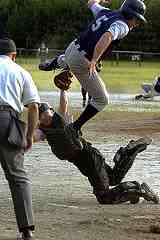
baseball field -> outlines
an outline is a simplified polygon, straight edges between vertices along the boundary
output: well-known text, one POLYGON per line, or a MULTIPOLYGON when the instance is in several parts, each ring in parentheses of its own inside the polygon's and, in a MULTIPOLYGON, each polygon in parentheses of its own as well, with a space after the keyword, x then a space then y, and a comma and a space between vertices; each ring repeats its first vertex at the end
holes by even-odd
MULTIPOLYGON (((141 67, 137 62, 129 61, 120 61, 118 65, 115 61, 105 61, 103 64, 103 69, 101 73, 102 78, 106 85, 109 92, 123 93, 124 92, 133 93, 137 93, 140 89, 140 84, 143 82, 152 82, 156 75, 160 74, 159 70, 160 68, 160 62, 150 61, 145 61, 141 63, 141 67)), ((18 62, 25 68, 30 71, 35 82, 37 86, 40 91, 44 91, 48 90, 49 91, 56 90, 52 83, 52 80, 54 72, 44 72, 38 70, 39 58, 33 59, 19 59, 18 62)), ((79 86, 78 81, 73 81, 71 90, 74 91, 79 90, 79 86)))
MULTIPOLYGON (((160 210, 159 206, 145 201, 142 198, 139 204, 133 205, 127 203, 118 205, 99 205, 92 193, 92 190, 86 178, 80 174, 78 170, 68 162, 58 160, 51 152, 49 147, 46 142, 35 143, 32 150, 26 155, 25 160, 26 169, 32 181, 33 191, 33 203, 36 225, 35 240, 132 240, 160 240, 160 210)), ((136 102, 132 99, 135 94, 140 91, 140 84, 144 81, 151 82, 157 73, 159 75, 160 63, 152 62, 144 62, 140 68, 136 63, 120 62, 118 66, 110 62, 106 62, 101 74, 107 86, 109 92, 117 94, 112 96, 110 106, 87 123, 83 130, 83 135, 99 149, 101 150, 109 164, 113 164, 112 160, 115 153, 120 146, 127 144, 130 139, 135 139, 146 136, 152 138, 152 142, 145 151, 138 155, 132 168, 127 175, 125 180, 135 180, 141 182, 145 181, 157 192, 160 194, 160 181, 159 177, 160 167, 160 113, 159 109, 160 103, 158 100, 151 102, 136 102), (123 97, 123 101, 119 98, 123 97)), ((12 203, 7 184, 1 169, 0 172, 1 190, 0 199, 0 227, 1 231, 0 236, 0 240, 15 240, 16 225, 14 216, 12 203)), ((34 64, 23 62, 23 66, 30 71, 40 91, 41 99, 52 102, 57 95, 48 94, 47 91, 58 91, 53 86, 52 82, 53 72, 39 72, 36 63, 34 59, 34 64)), ((77 98, 73 95, 70 99, 71 107, 74 115, 77 116, 81 110, 81 99, 77 98)), ((79 91, 79 85, 75 79, 71 91, 79 91)))

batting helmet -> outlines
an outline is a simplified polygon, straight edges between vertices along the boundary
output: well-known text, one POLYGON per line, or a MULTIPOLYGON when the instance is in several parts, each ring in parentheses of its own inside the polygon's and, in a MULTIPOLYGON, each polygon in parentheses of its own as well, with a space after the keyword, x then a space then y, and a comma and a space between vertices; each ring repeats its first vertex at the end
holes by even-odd
POLYGON ((143 0, 125 0, 122 5, 121 4, 120 10, 124 16, 129 17, 135 17, 139 20, 144 21, 142 22, 147 22, 144 16, 146 8, 146 6, 143 2, 143 0))

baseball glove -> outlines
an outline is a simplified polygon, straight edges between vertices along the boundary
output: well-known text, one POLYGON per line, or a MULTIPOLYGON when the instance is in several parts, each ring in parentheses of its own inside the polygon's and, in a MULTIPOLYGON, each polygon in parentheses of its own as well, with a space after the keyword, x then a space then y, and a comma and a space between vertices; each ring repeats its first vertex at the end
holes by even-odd
POLYGON ((64 70, 62 71, 54 77, 54 82, 55 86, 62 90, 67 90, 69 89, 72 82, 72 79, 73 75, 70 70, 64 70))

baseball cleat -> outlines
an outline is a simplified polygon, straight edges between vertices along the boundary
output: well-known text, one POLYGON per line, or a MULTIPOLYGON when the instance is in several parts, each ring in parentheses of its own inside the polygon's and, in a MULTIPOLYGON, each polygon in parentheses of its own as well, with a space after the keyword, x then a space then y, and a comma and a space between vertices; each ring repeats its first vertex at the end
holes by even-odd
POLYGON ((142 198, 143 196, 145 200, 154 202, 156 204, 160 203, 159 202, 159 196, 152 190, 150 188, 146 183, 142 183, 141 186, 142 198))
POLYGON ((143 95, 141 93, 140 95, 136 95, 135 98, 135 100, 139 100, 143 99, 143 95))
POLYGON ((17 240, 32 240, 33 239, 33 235, 32 231, 28 230, 24 231, 26 232, 19 233, 21 234, 17 237, 17 240))
POLYGON ((151 144, 152 140, 150 138, 146 137, 144 138, 140 138, 137 140, 131 140, 126 147, 126 148, 129 152, 132 151, 136 151, 140 152, 144 151, 147 147, 147 145, 151 144))
POLYGON ((47 61, 44 63, 39 64, 39 69, 43 71, 50 71, 55 70, 60 68, 57 62, 58 57, 56 57, 52 59, 47 61))

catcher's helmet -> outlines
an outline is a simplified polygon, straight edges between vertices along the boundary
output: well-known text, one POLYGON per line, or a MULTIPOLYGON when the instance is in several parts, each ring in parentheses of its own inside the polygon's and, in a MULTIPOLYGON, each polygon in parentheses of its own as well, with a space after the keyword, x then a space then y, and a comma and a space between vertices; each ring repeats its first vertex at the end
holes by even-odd
POLYGON ((142 22, 147 22, 144 16, 146 10, 146 6, 143 1, 144 0, 125 0, 122 5, 121 4, 120 10, 124 16, 129 17, 135 17, 139 20, 144 21, 142 22))
POLYGON ((49 103, 43 102, 39 105, 39 115, 44 112, 48 111, 49 109, 52 110, 54 109, 48 104, 49 103))

